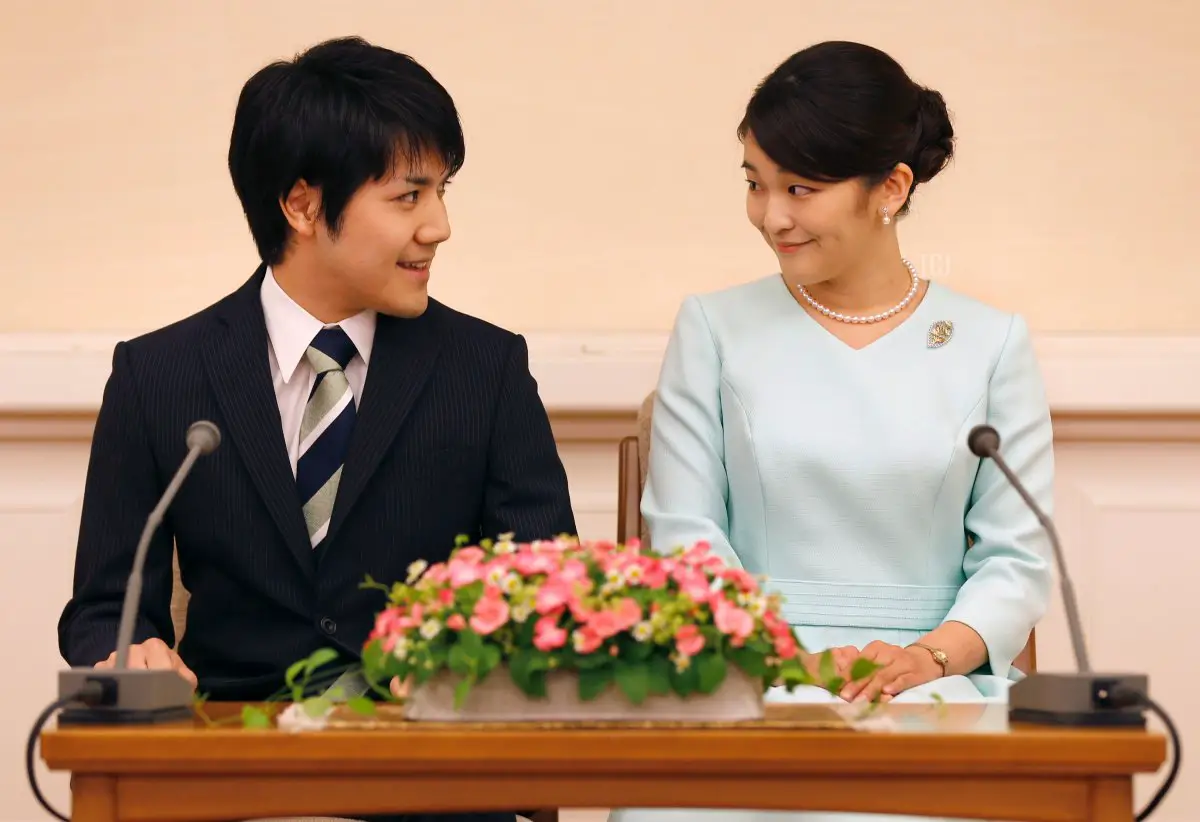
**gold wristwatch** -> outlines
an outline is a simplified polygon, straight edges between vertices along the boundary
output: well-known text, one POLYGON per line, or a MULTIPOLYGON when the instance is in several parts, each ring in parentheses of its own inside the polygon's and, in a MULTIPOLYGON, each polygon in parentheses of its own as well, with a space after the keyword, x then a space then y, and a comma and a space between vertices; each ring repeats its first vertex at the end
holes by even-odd
POLYGON ((939 649, 920 643, 913 643, 908 647, 915 647, 923 649, 929 652, 937 664, 941 667, 943 676, 946 675, 949 659, 945 652, 939 649))

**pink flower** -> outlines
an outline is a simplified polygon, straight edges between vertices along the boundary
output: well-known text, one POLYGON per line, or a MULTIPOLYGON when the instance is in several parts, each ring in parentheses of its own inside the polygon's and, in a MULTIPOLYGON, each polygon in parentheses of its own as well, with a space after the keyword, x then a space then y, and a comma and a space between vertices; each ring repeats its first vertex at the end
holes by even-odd
POLYGON ((698 604, 706 602, 711 594, 711 583, 703 572, 684 565, 677 565, 672 573, 672 577, 678 585, 681 593, 685 594, 698 604))
POLYGON ((775 638, 774 646, 777 654, 781 659, 792 659, 798 652, 798 645, 790 632, 775 638))
POLYGON ((586 622, 586 627, 590 629, 601 639, 606 639, 632 627, 642 619, 642 610, 636 601, 627 597, 621 600, 615 608, 596 611, 589 611, 581 621, 586 622))
POLYGON ((438 591, 437 598, 439 603, 443 606, 448 607, 454 605, 455 597, 453 590, 447 588, 443 588, 438 591))
POLYGON ((603 638, 598 635, 589 625, 576 630, 572 635, 573 645, 576 652, 580 654, 590 654, 597 650, 603 643, 603 638))
POLYGON ((446 624, 449 629, 457 631, 463 630, 467 624, 465 618, 460 614, 453 614, 446 620, 446 624))
POLYGON ((403 616, 403 609, 396 607, 390 607, 377 614, 374 629, 370 635, 371 639, 385 637, 402 631, 400 620, 403 616))
POLYGON ((790 635, 790 627, 788 623, 782 620, 772 612, 768 611, 762 617, 764 626, 768 633, 777 639, 785 635, 790 635))
POLYGON ((725 568, 720 575, 724 580, 731 583, 739 590, 746 593, 751 593, 756 591, 758 586, 754 576, 742 569, 738 568, 725 568))
POLYGON ((699 541, 683 553, 681 557, 682 562, 691 565, 699 564, 705 561, 708 557, 712 545, 706 541, 699 541))
POLYGON ((569 582, 590 582, 588 575, 588 569, 583 561, 576 559, 571 559, 564 562, 558 576, 562 579, 569 582))
POLYGON ((539 650, 546 652, 562 647, 567 641, 567 631, 557 625, 558 615, 545 615, 536 622, 533 642, 535 647, 539 650))
POLYGON ((470 625, 478 633, 482 635, 490 634, 505 624, 509 618, 509 606, 500 593, 499 589, 489 588, 476 604, 473 614, 470 619, 470 625))
POLYGON ((675 634, 676 648, 680 654, 689 657, 694 656, 704 648, 705 640, 696 624, 688 624, 681 627, 675 634))
POLYGON ((640 605, 632 598, 627 597, 622 599, 615 610, 618 628, 620 630, 628 630, 642 620, 642 610, 640 605))
POLYGON ((481 562, 486 556, 484 552, 481 548, 474 546, 468 546, 455 551, 453 559, 472 564, 481 562))
POLYGON ((449 561, 449 583, 451 587, 457 589, 473 583, 484 577, 484 569, 481 565, 456 558, 449 561))
POLYGON ((422 585, 442 585, 449 579, 449 569, 446 563, 437 563, 427 568, 421 578, 422 585))
POLYGON ((668 572, 663 563, 647 557, 642 559, 639 565, 641 577, 641 585, 652 590, 661 590, 668 582, 668 572))
POLYGON ((535 603, 535 610, 540 614, 544 615, 562 608, 576 599, 576 593, 573 584, 563 578, 556 576, 550 578, 538 588, 535 603))
POLYGON ((515 570, 523 576, 527 577, 539 574, 551 574, 557 570, 558 564, 555 555, 546 553, 537 553, 530 551, 522 551, 515 556, 513 563, 515 570))
POLYGON ((396 621, 396 626, 401 630, 406 630, 420 626, 423 620, 424 614, 424 606, 419 602, 413 604, 408 614, 402 614, 396 621))
POLYGON ((751 614, 733 604, 722 596, 714 597, 714 623, 721 632, 731 637, 734 641, 734 646, 739 645, 752 633, 754 626, 754 619, 751 614))

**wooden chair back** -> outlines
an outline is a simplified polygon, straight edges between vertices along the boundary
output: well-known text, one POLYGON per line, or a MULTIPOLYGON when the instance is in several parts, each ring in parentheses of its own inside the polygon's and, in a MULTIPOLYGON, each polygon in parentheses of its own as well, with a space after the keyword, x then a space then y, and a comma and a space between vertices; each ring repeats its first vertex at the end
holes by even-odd
MULTIPOLYGON (((639 408, 637 423, 637 434, 625 437, 619 442, 618 461, 617 540, 623 543, 635 538, 639 538, 644 547, 650 547, 649 536, 640 510, 641 498, 645 485, 648 462, 651 418, 653 410, 654 394, 650 393, 639 408)), ((1027 675, 1036 671, 1036 640, 1034 631, 1030 635, 1026 645, 1014 661, 1013 666, 1027 675)))

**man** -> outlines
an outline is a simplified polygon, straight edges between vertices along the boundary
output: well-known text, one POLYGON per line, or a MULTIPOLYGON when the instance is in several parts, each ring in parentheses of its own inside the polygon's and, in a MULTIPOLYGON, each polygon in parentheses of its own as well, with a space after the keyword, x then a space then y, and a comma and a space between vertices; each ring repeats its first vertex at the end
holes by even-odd
POLYGON ((258 700, 278 693, 288 665, 327 645, 354 662, 384 601, 378 592, 359 590, 362 579, 402 580, 413 560, 444 560, 460 533, 476 539, 513 532, 520 541, 575 533, 566 477, 520 336, 451 310, 427 295, 435 251, 451 235, 442 195, 465 158, 458 111, 444 88, 413 59, 354 38, 322 43, 292 61, 270 64, 246 82, 237 105, 227 162, 262 264, 240 289, 192 317, 117 346, 94 434, 76 559, 74 590, 59 623, 60 650, 70 665, 112 665, 123 592, 141 528, 186 453, 185 431, 194 420, 209 419, 222 429, 222 446, 196 463, 150 547, 130 666, 176 669, 213 700, 258 700), (173 543, 190 598, 186 630, 177 655, 170 613, 173 543))

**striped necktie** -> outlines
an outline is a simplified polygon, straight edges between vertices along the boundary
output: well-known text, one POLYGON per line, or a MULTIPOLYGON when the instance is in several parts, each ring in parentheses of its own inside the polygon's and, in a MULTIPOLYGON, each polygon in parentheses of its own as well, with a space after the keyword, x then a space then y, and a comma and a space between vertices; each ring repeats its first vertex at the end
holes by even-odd
POLYGON ((355 400, 344 370, 357 351, 352 341, 339 326, 320 330, 304 355, 316 372, 316 379, 302 418, 296 475, 296 481, 311 544, 315 549, 324 538, 328 530, 341 473, 356 418, 355 400))

